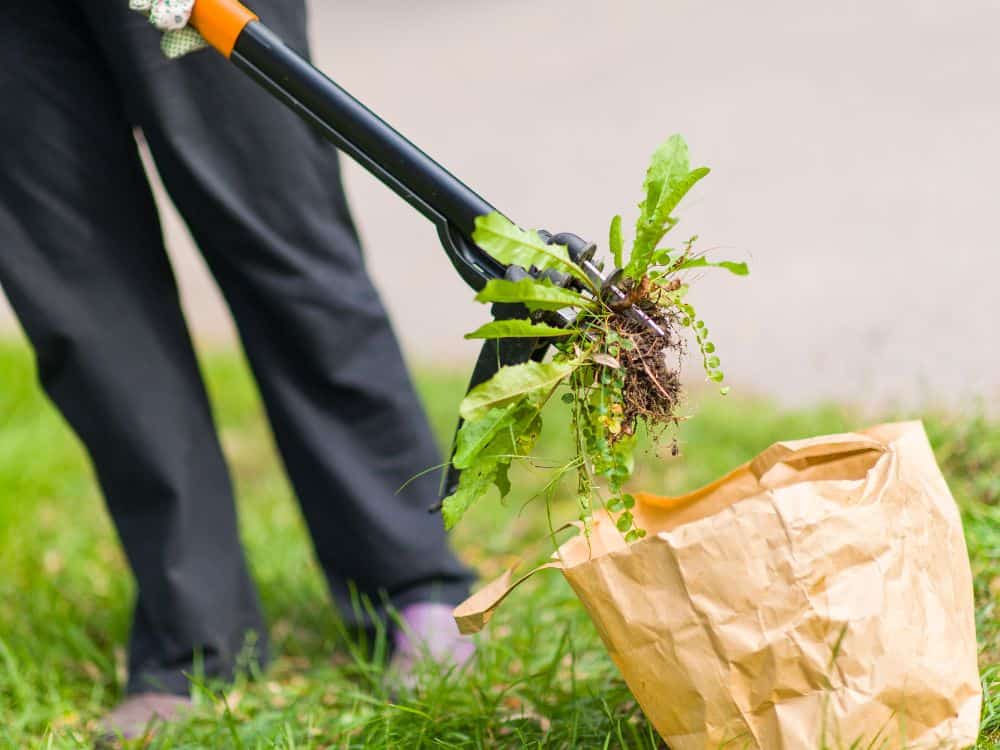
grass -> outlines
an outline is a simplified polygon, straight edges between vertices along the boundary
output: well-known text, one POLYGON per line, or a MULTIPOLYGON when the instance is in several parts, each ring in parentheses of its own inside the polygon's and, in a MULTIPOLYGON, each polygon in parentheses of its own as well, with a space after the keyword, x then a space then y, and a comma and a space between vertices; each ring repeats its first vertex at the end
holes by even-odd
MULTIPOLYGON (((389 699, 377 656, 345 637, 329 602, 289 488, 280 470, 257 398, 241 357, 214 352, 203 359, 223 440, 238 486, 243 536, 267 613, 276 659, 266 674, 249 674, 231 686, 210 685, 194 676, 199 710, 190 720, 156 736, 151 748, 611 748, 655 748, 661 745, 623 685, 579 603, 558 574, 542 574, 509 600, 482 641, 476 669, 457 674, 427 672, 417 691, 389 699)), ((124 679, 124 651, 133 586, 82 449, 37 388, 30 356, 19 342, 0 343, 0 743, 13 748, 87 748, 99 716, 120 697, 124 679)), ((1000 747, 1000 529, 1000 426, 982 418, 928 417, 928 429, 963 512, 975 578, 983 682, 987 689, 979 748, 1000 747)), ((708 397, 682 432, 684 455, 671 461, 666 474, 648 453, 639 466, 639 482, 673 491, 694 487, 720 475, 773 441, 857 427, 855 415, 830 405, 787 412, 762 399, 708 397)), ((513 498, 503 506, 491 500, 472 510, 453 540, 464 557, 492 577, 528 549, 540 557, 548 551, 543 507, 525 505, 540 479, 522 469, 513 498)), ((440 440, 448 440, 466 375, 423 372, 418 383, 440 440)), ((558 431, 550 429, 538 452, 555 456, 558 431)), ((564 498, 564 517, 573 514, 564 498)))

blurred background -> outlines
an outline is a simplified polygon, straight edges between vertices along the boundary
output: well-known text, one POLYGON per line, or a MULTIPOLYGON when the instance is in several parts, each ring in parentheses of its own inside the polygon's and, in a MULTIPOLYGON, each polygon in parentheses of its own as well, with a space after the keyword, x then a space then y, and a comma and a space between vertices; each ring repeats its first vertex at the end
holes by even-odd
MULTIPOLYGON (((312 0, 314 54, 326 72, 522 225, 577 233, 606 245, 608 221, 620 211, 632 222, 648 155, 668 134, 681 132, 691 144, 693 161, 714 169, 682 206, 676 239, 698 233, 701 247, 752 265, 748 280, 710 273, 696 286, 693 299, 710 325, 731 383, 793 403, 829 398, 861 403, 961 402, 995 393, 1000 382, 1000 351, 992 336, 1000 305, 990 280, 1000 272, 992 210, 1000 150, 995 134, 1000 102, 993 94, 1000 66, 995 36, 1000 6, 987 0, 846 2, 833 6, 784 0, 763 3, 707 3, 690 0, 507 0, 501 3, 312 0)), ((352 162, 346 180, 371 267, 412 362, 469 366, 476 346, 461 337, 487 317, 446 261, 429 224, 352 162)), ((165 200, 160 203, 190 322, 200 343, 229 346, 234 330, 181 222, 165 200)), ((2 303, 0 331, 14 329, 13 317, 2 303)))

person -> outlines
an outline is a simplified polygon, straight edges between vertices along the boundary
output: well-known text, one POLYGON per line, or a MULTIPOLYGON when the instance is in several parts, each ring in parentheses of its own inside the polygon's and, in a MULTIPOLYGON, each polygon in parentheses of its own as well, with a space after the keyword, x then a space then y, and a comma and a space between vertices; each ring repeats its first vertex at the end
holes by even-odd
MULTIPOLYGON (((406 625, 393 635, 399 664, 411 664, 418 646, 430 643, 437 658, 465 661, 472 646, 457 634, 449 609, 467 595, 472 575, 449 550, 440 517, 427 511, 437 500, 437 478, 424 470, 441 463, 431 432, 403 363, 387 314, 368 275, 341 183, 336 152, 310 128, 212 51, 196 52, 174 61, 162 57, 157 30, 120 0, 9 0, 0 30, 0 239, 0 281, 36 353, 39 381, 87 449, 138 587, 128 650, 129 675, 124 700, 105 720, 110 730, 132 737, 155 717, 170 719, 187 706, 188 679, 197 658, 205 675, 227 679, 254 633, 256 659, 267 661, 266 629, 238 536, 233 491, 162 240, 154 202, 132 132, 140 128, 168 192, 183 216, 229 305, 334 602, 349 625, 371 626, 351 605, 351 586, 370 597, 380 618, 387 599, 406 625)), ((307 55, 305 0, 257 0, 254 10, 291 45, 307 55)), ((192 0, 168 0, 169 16, 185 20, 192 0)))

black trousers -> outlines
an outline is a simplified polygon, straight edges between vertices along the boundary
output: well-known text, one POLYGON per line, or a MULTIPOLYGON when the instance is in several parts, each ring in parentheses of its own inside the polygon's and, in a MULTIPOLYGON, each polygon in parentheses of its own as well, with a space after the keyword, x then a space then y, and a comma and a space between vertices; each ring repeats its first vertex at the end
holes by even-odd
MULTIPOLYGON (((449 553, 440 519, 426 511, 436 502, 437 478, 427 474, 396 495, 402 483, 441 461, 382 305, 365 270, 332 147, 210 50, 173 62, 161 58, 157 32, 123 0, 7 0, 0 23, 0 281, 35 349, 41 384, 87 447, 140 591, 130 638, 130 692, 154 688, 183 693, 196 654, 209 675, 228 676, 249 630, 259 633, 262 657, 266 650, 261 612, 238 538, 233 492, 161 239, 157 215, 132 134, 140 126, 171 196, 183 215, 232 310, 281 452, 337 606, 351 620, 349 585, 376 598, 386 594, 395 605, 434 598, 453 603, 465 596, 471 574, 449 553)), ((268 24, 300 50, 307 50, 303 0, 259 0, 254 7, 268 24)))

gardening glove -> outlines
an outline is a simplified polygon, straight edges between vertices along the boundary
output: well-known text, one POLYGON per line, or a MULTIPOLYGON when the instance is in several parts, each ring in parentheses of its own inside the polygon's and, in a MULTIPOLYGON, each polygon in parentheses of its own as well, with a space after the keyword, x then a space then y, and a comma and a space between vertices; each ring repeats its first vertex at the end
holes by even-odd
POLYGON ((164 32, 161 42, 161 49, 167 58, 175 59, 208 45, 195 29, 187 25, 196 0, 129 0, 130 9, 146 14, 151 24, 164 32))

